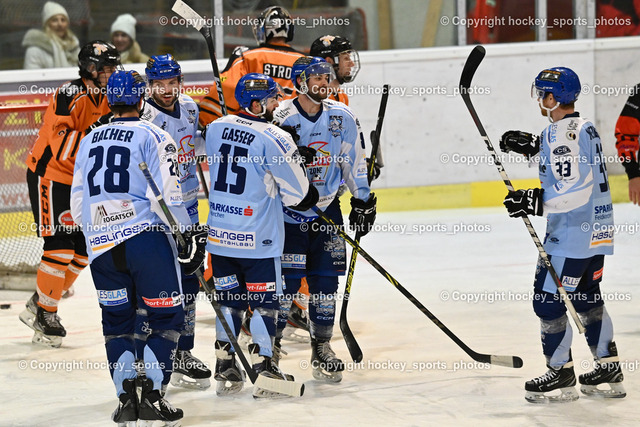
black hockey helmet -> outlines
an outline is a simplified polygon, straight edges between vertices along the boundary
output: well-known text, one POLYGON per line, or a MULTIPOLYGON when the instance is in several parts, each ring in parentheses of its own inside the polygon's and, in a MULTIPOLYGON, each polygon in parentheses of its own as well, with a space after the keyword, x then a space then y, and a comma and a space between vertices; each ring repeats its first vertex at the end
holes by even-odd
POLYGON ((284 8, 280 6, 271 6, 266 9, 258 16, 257 21, 253 28, 254 35, 258 43, 261 45, 267 42, 274 37, 285 37, 286 42, 293 40, 294 34, 294 26, 292 18, 289 12, 284 8))
POLYGON ((95 71, 101 72, 105 66, 112 66, 116 67, 120 66, 120 56, 117 50, 113 44, 100 40, 94 40, 84 45, 81 49, 78 55, 78 63, 80 70, 80 74, 82 77, 91 78, 90 64, 95 64, 95 71))
POLYGON ((344 37, 331 35, 324 35, 315 40, 312 44, 310 50, 310 56, 325 58, 329 57, 332 58, 336 75, 340 83, 348 83, 354 80, 360 68, 359 56, 357 51, 353 48, 351 42, 344 37), (351 68, 349 75, 340 76, 338 72, 340 57, 342 53, 347 53, 354 64, 351 68))

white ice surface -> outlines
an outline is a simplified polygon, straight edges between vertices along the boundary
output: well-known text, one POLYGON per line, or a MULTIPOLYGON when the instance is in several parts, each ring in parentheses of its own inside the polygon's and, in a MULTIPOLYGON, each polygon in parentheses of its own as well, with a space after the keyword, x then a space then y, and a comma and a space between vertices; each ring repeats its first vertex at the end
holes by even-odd
MULTIPOLYGON (((614 324, 615 336, 624 370, 627 399, 605 400, 583 397, 569 404, 533 405, 524 401, 524 381, 546 372, 539 337, 539 323, 531 308, 530 299, 537 252, 521 220, 509 219, 502 208, 470 209, 378 214, 378 226, 428 226, 430 233, 375 232, 362 239, 363 247, 407 289, 473 350, 482 353, 521 356, 525 363, 521 370, 477 364, 365 261, 359 258, 349 308, 350 324, 365 355, 362 365, 350 365, 340 385, 323 384, 313 380, 307 364, 310 352, 306 344, 285 343, 286 355, 280 366, 307 385, 303 398, 272 401, 255 401, 248 387, 234 397, 218 398, 213 387, 203 392, 169 387, 168 400, 185 411, 184 426, 225 425, 471 425, 478 426, 639 425, 640 415, 638 374, 640 349, 640 316, 638 292, 640 233, 638 229, 639 207, 628 204, 615 206, 616 224, 634 227, 616 234, 616 254, 606 259, 602 286, 614 324), (475 227, 475 231, 453 232, 454 226, 475 227)), ((97 300, 88 268, 75 284, 76 296, 62 302, 59 313, 68 332, 61 349, 46 349, 31 344, 32 332, 17 319, 30 293, 0 290, 0 302, 13 301, 11 309, 0 310, 0 425, 79 426, 113 426, 109 416, 117 404, 113 386, 107 370, 101 367, 106 361, 97 300)), ((198 302, 195 355, 214 366, 214 313, 205 300, 198 302)), ((583 337, 574 332, 573 354, 577 374, 587 371, 592 359, 583 337)), ((348 361, 349 355, 336 324, 333 345, 339 356, 348 361)), ((535 225, 542 237, 544 219, 536 218, 535 225)))

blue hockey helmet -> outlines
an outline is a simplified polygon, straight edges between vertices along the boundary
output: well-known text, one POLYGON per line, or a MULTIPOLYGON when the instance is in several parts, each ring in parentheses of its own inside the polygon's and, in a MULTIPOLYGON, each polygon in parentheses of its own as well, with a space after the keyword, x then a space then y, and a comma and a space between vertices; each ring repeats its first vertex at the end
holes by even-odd
POLYGON ((292 41, 294 34, 294 26, 292 18, 289 12, 284 8, 280 6, 270 6, 259 15, 253 28, 254 37, 260 45, 264 44, 274 37, 285 37, 286 42, 292 41))
POLYGON ((259 117, 264 113, 268 99, 281 96, 281 90, 279 85, 270 77, 264 74, 258 73, 248 73, 241 78, 238 82, 235 89, 235 97, 239 105, 246 110, 250 108, 252 101, 257 100, 263 106, 263 110, 259 117))
POLYGON ((145 70, 145 73, 149 81, 156 80, 161 80, 175 78, 181 80, 182 76, 181 67, 171 54, 152 56, 147 62, 145 70))
POLYGON ((128 71, 118 70, 110 76, 107 85, 107 97, 109 105, 116 106, 134 106, 142 99, 145 93, 146 85, 142 76, 135 71, 128 71))
POLYGON ((320 75, 328 74, 330 82, 335 76, 332 66, 325 59, 317 57, 307 56, 296 59, 292 67, 291 79, 296 89, 303 93, 307 93, 307 80, 313 75, 322 74, 320 75), (302 83, 298 85, 297 78, 301 77, 302 83))
POLYGON ((564 67, 554 67, 541 71, 535 79, 532 89, 532 95, 543 100, 547 93, 552 93, 555 99, 561 104, 569 104, 576 101, 581 91, 581 85, 577 74, 571 69, 564 67))

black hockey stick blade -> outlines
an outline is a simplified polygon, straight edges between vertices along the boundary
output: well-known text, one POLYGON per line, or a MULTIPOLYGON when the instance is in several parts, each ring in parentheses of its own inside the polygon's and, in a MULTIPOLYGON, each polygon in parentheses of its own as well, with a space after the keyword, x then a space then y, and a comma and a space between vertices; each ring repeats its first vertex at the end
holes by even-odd
POLYGON ((361 256, 393 285, 400 292, 438 327, 467 354, 473 359, 480 362, 494 364, 507 367, 518 368, 522 366, 522 360, 516 356, 498 356, 478 353, 474 351, 469 347, 459 338, 405 288, 385 269, 341 228, 321 210, 317 206, 311 209, 324 221, 331 226, 335 233, 340 237, 355 250, 358 250, 361 256))
POLYGON ((484 47, 478 44, 472 51, 467 59, 462 72, 459 86, 463 95, 468 94, 468 90, 462 90, 469 88, 474 75, 485 55, 486 51, 484 47))

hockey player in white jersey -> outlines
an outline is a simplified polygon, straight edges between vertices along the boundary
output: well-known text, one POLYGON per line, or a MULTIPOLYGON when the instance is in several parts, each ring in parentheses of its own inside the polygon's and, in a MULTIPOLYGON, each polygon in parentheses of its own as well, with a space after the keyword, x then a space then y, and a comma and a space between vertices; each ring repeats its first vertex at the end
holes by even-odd
MULTIPOLYGON (((604 256, 613 254, 613 208, 600 137, 593 124, 579 115, 574 106, 581 89, 579 78, 570 68, 556 67, 540 71, 532 87, 532 96, 538 100, 541 112, 551 123, 539 137, 519 131, 508 131, 501 137, 500 146, 504 152, 513 151, 530 156, 539 155, 539 174, 542 187, 509 192, 504 202, 511 218, 525 215, 547 215, 547 228, 544 247, 586 330, 585 337, 595 360, 595 370, 578 376, 583 394, 612 398, 620 398, 626 395, 622 385, 623 377, 613 336, 612 322, 605 308, 600 288, 604 265, 604 256), (608 383, 608 388, 597 387, 608 383)), ((534 286, 534 310, 541 323, 541 336, 548 372, 525 383, 526 400, 533 403, 561 402, 579 399, 574 387, 576 380, 571 352, 572 330, 566 314, 566 308, 545 265, 539 259, 534 286), (558 389, 560 393, 546 394, 558 389)))
MULTIPOLYGON (((311 57, 297 59, 293 66, 292 79, 300 95, 295 99, 283 101, 274 114, 275 121, 281 125, 292 127, 300 138, 298 144, 301 150, 316 152, 305 161, 308 177, 320 194, 318 205, 338 226, 344 224, 337 193, 343 179, 352 194, 351 203, 352 209, 349 217, 351 228, 357 228, 364 235, 369 232, 376 215, 376 197, 370 190, 367 178, 364 141, 360 136, 359 121, 344 103, 327 100, 330 91, 329 86, 333 76, 333 67, 323 59, 311 57)), ((309 314, 312 354, 311 359, 314 378, 334 382, 341 382, 344 363, 334 353, 330 345, 335 319, 336 300, 338 285, 338 276, 345 274, 346 260, 345 242, 327 227, 312 211, 296 212, 285 208, 285 249, 282 259, 287 291, 282 301, 277 340, 285 326, 292 296, 299 290, 301 278, 306 275, 310 293, 309 314)))
MULTIPOLYGON (((284 243, 284 229, 283 206, 304 211, 315 205, 318 199, 318 192, 308 181, 295 144, 288 133, 269 123, 280 96, 280 89, 273 79, 263 74, 249 73, 241 78, 236 87, 235 96, 244 112, 215 120, 206 129, 206 151, 210 166, 211 188, 209 206, 207 251, 211 253, 211 263, 217 299, 221 306, 227 321, 237 336, 240 330, 243 311, 251 308, 253 312, 250 322, 253 343, 249 345, 253 368, 261 375, 279 379, 288 379, 273 362, 273 346, 278 308, 278 295, 282 293, 281 257, 284 243)), ((218 319, 216 323, 216 365, 214 378, 217 382, 217 394, 237 393, 242 387, 242 379, 229 338, 218 319)), ((270 397, 270 393, 256 386, 253 392, 255 397, 270 397)))
MULTIPOLYGON (((136 420, 142 421, 137 425, 151 425, 155 419, 172 425, 183 417, 182 410, 172 407, 160 392, 169 381, 172 371, 173 357, 184 320, 184 312, 176 245, 166 226, 167 222, 138 165, 145 161, 170 209, 181 226, 188 226, 190 221, 182 199, 182 193, 176 171, 177 148, 170 135, 154 125, 139 119, 145 88, 144 79, 134 71, 116 71, 109 79, 107 87, 108 102, 114 115, 112 123, 94 129, 81 141, 75 166, 71 195, 71 211, 74 221, 82 226, 87 245, 91 271, 102 314, 102 324, 108 363, 120 403, 111 419, 121 425, 135 425, 136 420), (137 307, 146 308, 151 332, 140 355, 146 371, 139 401, 135 385, 136 374, 134 333, 137 307)), ((186 270, 191 273, 202 264, 204 253, 183 248, 185 254, 202 255, 183 260, 190 262, 186 270)), ((188 241, 192 246, 195 240, 190 237, 188 241)))
MULTIPOLYGON (((206 229, 199 227, 198 200, 199 183, 196 169, 196 154, 204 154, 204 141, 197 130, 198 122, 198 106, 189 96, 181 93, 183 79, 180 64, 169 54, 150 57, 145 70, 150 92, 141 117, 153 123, 170 134, 178 146, 179 177, 185 205, 189 214, 194 231, 198 239, 206 240, 206 229)), ((182 282, 185 299, 185 323, 178 344, 171 383, 176 386, 188 388, 207 389, 210 385, 211 372, 203 362, 191 354, 194 344, 196 305, 196 300, 199 289, 199 282, 195 275, 185 275, 183 267, 182 282)), ((138 346, 143 348, 148 327, 145 310, 140 308, 136 336, 138 346)))

